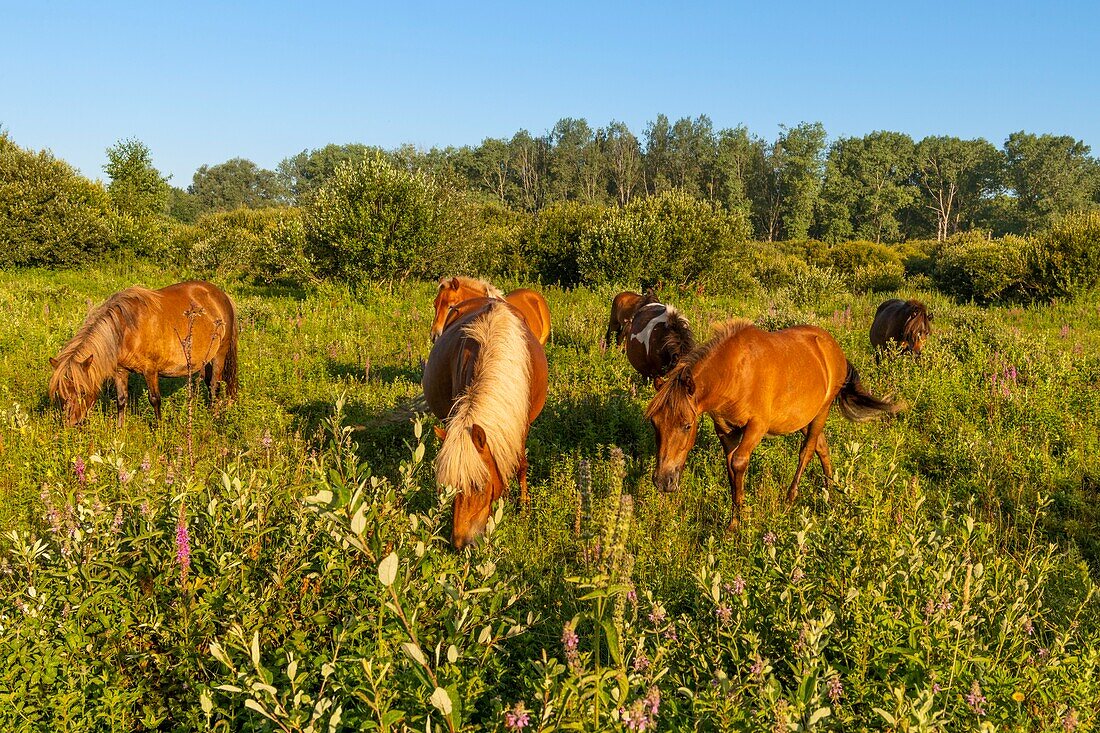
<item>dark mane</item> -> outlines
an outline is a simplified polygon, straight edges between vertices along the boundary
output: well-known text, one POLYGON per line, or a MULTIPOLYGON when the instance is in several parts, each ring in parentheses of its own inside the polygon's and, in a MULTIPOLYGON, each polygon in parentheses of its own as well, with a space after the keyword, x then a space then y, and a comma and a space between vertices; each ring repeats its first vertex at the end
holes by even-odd
POLYGON ((917 300, 908 300, 905 304, 907 308, 906 319, 903 329, 903 334, 910 343, 914 342, 917 331, 929 332, 931 326, 926 306, 921 302, 917 300))
POLYGON ((719 346, 746 328, 755 326, 752 322, 746 319, 737 318, 715 325, 712 329, 712 337, 702 345, 696 346, 682 356, 676 365, 668 374, 667 380, 657 392, 647 409, 644 417, 649 418, 670 406, 676 406, 685 400, 680 378, 686 370, 690 370, 705 359, 719 346))
POLYGON ((666 339, 663 348, 668 353, 674 355, 677 363, 696 348, 696 344, 693 333, 687 320, 673 306, 666 306, 667 317, 666 326, 666 339))

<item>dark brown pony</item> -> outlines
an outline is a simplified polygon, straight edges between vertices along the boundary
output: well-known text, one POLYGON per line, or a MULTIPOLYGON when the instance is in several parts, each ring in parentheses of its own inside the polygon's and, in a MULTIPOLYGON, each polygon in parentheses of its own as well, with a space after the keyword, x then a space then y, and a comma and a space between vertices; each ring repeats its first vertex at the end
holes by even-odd
POLYGON ((122 427, 128 398, 127 382, 130 371, 142 374, 147 382, 150 400, 158 421, 161 417, 161 399, 158 378, 187 376, 203 368, 212 402, 216 399, 219 384, 224 382, 229 399, 236 397, 238 325, 234 304, 227 294, 208 282, 190 281, 155 290, 132 287, 115 294, 88 316, 78 332, 50 362, 54 370, 49 383, 50 396, 61 403, 67 425, 72 426, 80 422, 98 397, 104 381, 113 377, 117 393, 118 427, 122 427))
POLYGON ((466 300, 477 298, 492 298, 506 301, 517 309, 540 344, 544 346, 550 334, 550 315, 548 306, 544 297, 535 291, 523 287, 503 295, 495 286, 485 281, 466 277, 453 277, 441 279, 434 303, 435 314, 430 334, 432 341, 436 340, 444 330, 450 308, 466 300))
POLYGON ((652 289, 646 289, 643 295, 632 291, 624 291, 617 294, 612 300, 610 317, 603 343, 609 348, 614 344, 622 346, 629 333, 630 322, 636 311, 644 305, 658 301, 652 289))
POLYGON ((804 325, 773 332, 762 331, 746 320, 733 320, 718 327, 713 338, 681 359, 666 380, 658 380, 658 391, 645 413, 655 428, 658 454, 653 483, 664 492, 677 489, 688 452, 695 443, 699 416, 704 413, 711 415, 725 455, 733 508, 729 529, 737 527, 744 498, 744 484, 751 454, 764 436, 802 431, 805 435, 799 455, 798 465, 788 492, 788 502, 795 502, 800 479, 813 453, 818 454, 827 482, 833 473, 823 430, 834 399, 845 417, 856 422, 899 411, 902 406, 873 397, 863 387, 857 373, 831 335, 819 327, 804 325))
POLYGON ((492 503, 503 494, 512 475, 518 475, 522 502, 527 503, 525 444, 530 425, 544 407, 547 391, 547 364, 544 351, 516 308, 501 300, 484 298, 462 303, 463 315, 441 333, 433 346, 425 367, 422 385, 430 409, 445 425, 435 431, 442 442, 436 461, 436 478, 439 485, 457 487, 452 528, 452 542, 457 549, 466 546, 484 530, 492 503))
POLYGON ((876 362, 880 358, 882 350, 887 347, 888 342, 893 341, 902 347, 903 352, 920 355, 925 341, 930 333, 933 316, 922 302, 915 300, 904 301, 899 299, 892 299, 886 301, 879 306, 870 329, 870 341, 876 352, 876 362))
POLYGON ((695 348, 695 341, 688 322, 675 308, 659 303, 647 303, 636 310, 629 324, 629 335, 626 342, 626 355, 632 366, 647 380, 665 375, 674 367, 681 357, 695 348))

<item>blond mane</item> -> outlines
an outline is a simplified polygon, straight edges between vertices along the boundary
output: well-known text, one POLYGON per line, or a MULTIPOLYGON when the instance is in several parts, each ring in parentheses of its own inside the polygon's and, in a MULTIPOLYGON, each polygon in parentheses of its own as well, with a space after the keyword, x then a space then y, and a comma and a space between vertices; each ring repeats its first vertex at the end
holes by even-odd
POLYGON ((667 375, 667 380, 657 392, 646 411, 645 418, 651 418, 658 412, 685 399, 679 378, 686 370, 690 370, 710 356, 721 345, 746 328, 755 326, 752 321, 741 318, 735 318, 713 325, 711 331, 711 338, 684 355, 667 375))
POLYGON ((438 484, 456 487, 465 493, 482 489, 489 479, 488 469, 470 438, 470 428, 476 423, 484 429, 489 449, 505 482, 515 474, 524 450, 524 438, 530 406, 531 367, 524 324, 511 308, 501 304, 492 304, 484 315, 476 318, 462 330, 464 335, 478 342, 480 352, 471 383, 455 403, 446 422, 447 433, 437 457, 436 474, 438 484))
POLYGON ((504 299, 503 293, 496 287, 490 283, 484 280, 462 276, 458 276, 451 278, 441 278, 439 285, 440 290, 454 280, 459 280, 460 287, 464 287, 475 291, 489 298, 500 300, 504 299))
POLYGON ((113 374, 118 364, 119 355, 126 329, 136 327, 139 314, 146 309, 159 309, 161 296, 154 291, 135 286, 117 293, 89 314, 75 336, 62 348, 55 360, 56 364, 49 383, 50 398, 67 399, 78 394, 97 395, 104 380, 113 374), (75 367, 83 363, 90 355, 92 358, 88 369, 75 367))

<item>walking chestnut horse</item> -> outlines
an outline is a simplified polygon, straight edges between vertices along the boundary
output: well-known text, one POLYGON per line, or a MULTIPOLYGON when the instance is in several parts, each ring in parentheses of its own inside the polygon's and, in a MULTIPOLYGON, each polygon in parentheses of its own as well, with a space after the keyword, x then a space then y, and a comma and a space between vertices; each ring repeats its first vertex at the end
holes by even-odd
POLYGON ((847 419, 858 422, 901 410, 901 405, 873 397, 862 386, 859 376, 833 337, 821 328, 804 324, 774 332, 763 331, 747 321, 738 319, 719 325, 713 338, 681 359, 666 380, 658 380, 658 391, 645 412, 655 428, 658 455, 653 480, 661 491, 677 489, 688 452, 696 441, 699 415, 710 414, 724 451, 732 498, 732 516, 728 529, 737 528, 744 497, 744 484, 751 454, 765 435, 783 435, 800 429, 804 434, 798 465, 788 492, 788 502, 796 501, 799 481, 813 453, 818 454, 827 482, 832 476, 832 467, 823 430, 834 399, 847 419))
POLYGON ((543 296, 535 291, 523 287, 503 295, 495 286, 485 281, 460 276, 441 279, 434 303, 435 315, 430 334, 432 341, 436 340, 445 328, 449 309, 465 300, 476 298, 491 298, 507 301, 517 309, 540 344, 544 346, 550 334, 550 315, 548 306, 543 296))
POLYGON ((630 322, 637 310, 644 305, 658 302, 652 288, 646 288, 644 294, 628 291, 624 291, 617 294, 612 300, 610 317, 604 340, 605 345, 610 348, 613 343, 622 346, 629 333, 630 322))
POLYGON ((687 321, 675 308, 659 303, 650 303, 638 308, 629 324, 629 336, 626 342, 626 355, 632 366, 646 379, 653 379, 667 374, 681 358, 695 347, 694 337, 687 321))
POLYGON ((104 381, 112 377, 117 391, 118 427, 122 427, 128 399, 127 381, 129 372, 141 373, 147 382, 150 400, 158 421, 161 417, 161 397, 158 378, 187 376, 203 368, 213 403, 220 383, 224 383, 229 399, 236 397, 238 325, 234 304, 226 293, 206 281, 188 281, 154 291, 134 286, 117 293, 89 314, 78 332, 50 362, 54 370, 49 383, 50 396, 61 403, 66 425, 71 426, 80 422, 97 399, 104 381))
POLYGON ((930 333, 933 314, 929 313, 923 303, 917 300, 890 299, 881 304, 876 311, 875 317, 870 329, 870 342, 875 349, 876 363, 880 358, 881 352, 891 340, 902 346, 903 352, 920 355, 925 341, 930 333))
POLYGON ((547 392, 547 363, 544 350, 514 306, 491 297, 462 302, 463 315, 440 334, 426 362, 422 385, 429 407, 445 426, 435 431, 442 443, 436 461, 436 482, 460 489, 454 504, 452 543, 458 550, 470 543, 484 530, 492 502, 502 496, 512 475, 518 475, 522 503, 528 502, 525 447, 530 425, 543 409, 547 392))

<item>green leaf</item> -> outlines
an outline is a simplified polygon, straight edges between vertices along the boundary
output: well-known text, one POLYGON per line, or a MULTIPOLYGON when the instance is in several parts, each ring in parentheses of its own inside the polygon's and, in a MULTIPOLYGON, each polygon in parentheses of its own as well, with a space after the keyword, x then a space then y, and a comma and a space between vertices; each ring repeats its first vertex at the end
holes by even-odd
POLYGON ((398 565, 398 554, 394 551, 389 554, 379 565, 378 570, 379 579, 383 586, 388 587, 394 583, 396 576, 398 565))
POLYGON ((437 686, 430 699, 431 704, 438 709, 446 716, 450 715, 453 708, 451 699, 446 690, 437 686))

